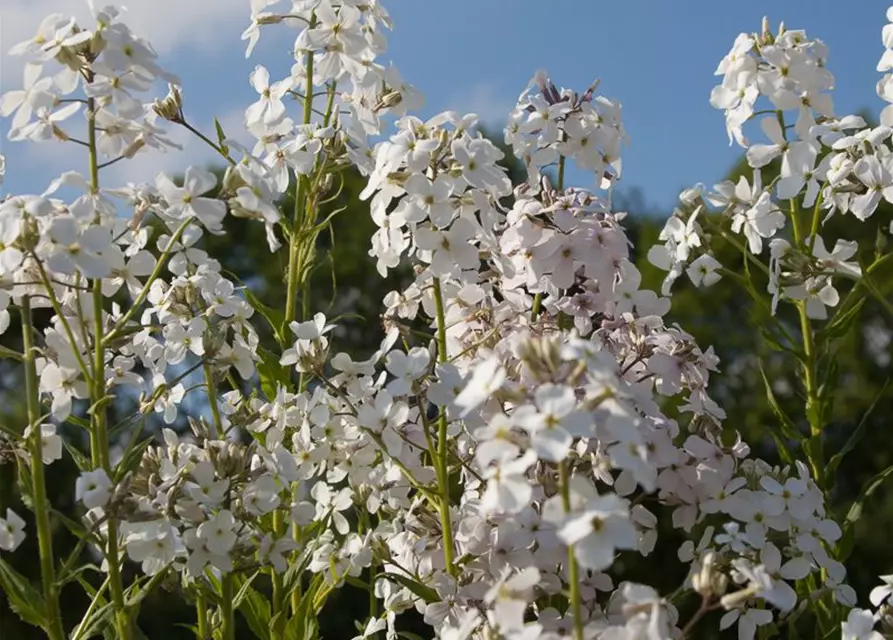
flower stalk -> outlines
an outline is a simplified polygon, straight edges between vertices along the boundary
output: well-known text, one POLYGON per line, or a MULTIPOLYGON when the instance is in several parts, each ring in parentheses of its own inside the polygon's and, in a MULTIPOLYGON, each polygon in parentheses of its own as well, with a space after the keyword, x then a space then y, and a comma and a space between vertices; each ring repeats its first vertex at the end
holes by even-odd
POLYGON ((45 630, 51 640, 63 640, 65 636, 62 623, 52 541, 52 532, 49 516, 51 507, 47 496, 43 457, 42 436, 40 424, 39 393, 35 361, 36 351, 33 341, 33 324, 30 297, 26 295, 22 298, 21 315, 29 436, 30 466, 35 518, 37 527, 42 589, 47 615, 45 630))

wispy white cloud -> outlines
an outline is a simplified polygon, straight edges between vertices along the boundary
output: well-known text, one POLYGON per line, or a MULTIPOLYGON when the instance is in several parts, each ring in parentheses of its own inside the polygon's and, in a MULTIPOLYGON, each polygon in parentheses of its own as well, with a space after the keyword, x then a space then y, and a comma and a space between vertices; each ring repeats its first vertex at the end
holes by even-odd
POLYGON ((465 113, 474 113, 478 115, 481 122, 491 128, 501 129, 505 124, 509 113, 515 104, 514 97, 499 91, 493 83, 480 83, 470 87, 467 91, 454 95, 449 101, 446 107, 465 113))
MULTIPOLYGON (((147 38, 161 56, 169 54, 186 47, 206 54, 238 42, 240 33, 249 22, 250 10, 248 0, 128 0, 122 20, 139 36, 147 38)), ((86 25, 91 25, 91 18, 86 0, 1 0, 0 5, 0 87, 8 87, 21 82, 22 61, 6 56, 7 51, 16 44, 33 36, 41 20, 49 14, 56 13, 74 17, 86 25)), ((110 4, 101 0, 96 0, 97 7, 110 4)))

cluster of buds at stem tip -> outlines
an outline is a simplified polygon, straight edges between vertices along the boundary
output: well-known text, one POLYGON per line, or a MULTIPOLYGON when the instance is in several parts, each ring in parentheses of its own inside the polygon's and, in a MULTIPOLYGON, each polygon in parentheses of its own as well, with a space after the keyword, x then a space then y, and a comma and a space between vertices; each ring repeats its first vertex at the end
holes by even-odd
POLYGON ((153 111, 160 117, 171 122, 181 124, 185 122, 185 118, 182 111, 183 104, 182 95, 178 87, 169 83, 169 91, 167 96, 163 99, 156 99, 153 104, 153 111))
POLYGON ((699 571, 692 576, 692 585, 694 590, 699 594, 705 598, 711 598, 717 596, 721 596, 725 593, 728 583, 728 577, 723 573, 716 570, 715 561, 715 553, 711 551, 705 554, 699 571))

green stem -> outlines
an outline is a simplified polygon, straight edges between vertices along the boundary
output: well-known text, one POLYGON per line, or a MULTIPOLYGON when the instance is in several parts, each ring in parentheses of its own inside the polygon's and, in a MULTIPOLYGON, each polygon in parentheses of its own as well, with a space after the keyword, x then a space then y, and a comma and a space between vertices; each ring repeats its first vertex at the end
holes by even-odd
POLYGON ((566 159, 563 155, 559 157, 558 165, 557 188, 558 192, 564 192, 565 169, 566 159))
POLYGON ((221 604, 220 604, 222 623, 223 640, 236 640, 235 629, 235 620, 233 604, 235 595, 234 593, 233 574, 228 574, 223 577, 222 582, 221 604))
MULTIPOLYGON (((797 301, 795 305, 798 312, 802 337, 804 357, 802 363, 803 378, 806 396, 806 413, 810 428, 811 444, 804 450, 816 476, 816 481, 821 487, 822 481, 821 473, 824 466, 821 437, 822 427, 822 413, 817 382, 817 366, 816 347, 810 320, 808 316, 805 301, 797 301)), ((790 202, 790 216, 792 223, 794 239, 798 246, 802 246, 803 239, 800 223, 800 209, 798 200, 794 197, 790 202)), ((817 227, 817 216, 814 212, 813 221, 817 227)))
MULTIPOLYGON (((302 235, 299 230, 303 228, 304 221, 307 216, 304 210, 305 190, 305 178, 295 172, 296 184, 296 189, 293 216, 293 223, 290 238, 286 304, 284 325, 283 330, 295 318, 297 310, 297 295, 301 280, 305 274, 300 243, 302 235)), ((313 97, 313 78, 314 58, 311 52, 306 55, 305 70, 306 88, 303 105, 303 122, 306 126, 311 121, 313 97)))
MULTIPOLYGON (((435 464, 440 492, 440 498, 438 502, 440 519, 443 533, 444 558, 447 572, 454 577, 458 575, 457 567, 454 562, 454 544, 450 513, 450 498, 449 483, 447 417, 445 410, 441 409, 438 420, 438 431, 437 454, 435 464)), ((446 324, 442 292, 439 278, 434 277, 433 282, 433 290, 436 309, 438 360, 441 364, 448 361, 446 333, 446 324)))
POLYGON ((72 351, 77 361, 86 382, 92 384, 92 375, 77 346, 77 342, 70 324, 65 316, 58 300, 52 287, 52 283, 48 277, 42 263, 36 255, 32 253, 32 257, 40 275, 43 284, 53 309, 59 319, 67 338, 72 346, 72 351))
MULTIPOLYGON (((271 568, 272 588, 272 595, 273 615, 286 611, 288 604, 284 588, 283 576, 275 568, 271 568)), ((273 531, 277 538, 281 537, 284 533, 284 524, 282 510, 278 508, 273 513, 273 531)), ((286 621, 284 615, 279 619, 283 627, 276 630, 279 632, 284 632, 284 625, 286 621)))
POLYGON ((50 506, 46 491, 40 423, 39 394, 35 360, 35 349, 32 336, 33 326, 29 296, 24 296, 21 305, 21 314, 28 418, 30 431, 29 440, 31 478, 34 504, 33 509, 38 532, 38 544, 42 586, 47 616, 45 631, 51 640, 62 640, 66 637, 62 624, 55 570, 55 562, 52 544, 52 532, 49 518, 50 506))
POLYGON ((818 234, 821 220, 820 211, 821 205, 823 201, 823 196, 824 184, 822 188, 818 193, 814 207, 810 230, 810 250, 812 251, 814 248, 818 234))
POLYGON ((189 218, 181 223, 172 236, 165 250, 160 257, 141 292, 128 310, 115 324, 103 339, 103 346, 118 338, 122 330, 140 309, 150 293, 151 286, 159 277, 180 238, 193 219, 189 218))
MULTIPOLYGON (((109 477, 113 477, 110 461, 106 410, 101 401, 105 396, 105 365, 102 280, 97 278, 92 284, 94 323, 94 352, 93 375, 90 396, 92 410, 91 417, 91 458, 94 468, 102 467, 109 477)), ((117 635, 120 640, 130 640, 132 636, 131 631, 131 623, 125 604, 123 582, 120 572, 120 556, 118 546, 117 520, 110 516, 107 526, 107 542, 106 557, 109 569, 110 588, 114 612, 114 618, 117 635)), ((99 189, 99 173, 95 114, 96 107, 94 98, 89 98, 87 111, 89 156, 91 191, 95 194, 99 189)))
POLYGON ((216 433, 216 438, 223 438, 224 434, 223 425, 219 409, 216 386, 213 380, 213 374, 210 366, 206 360, 203 364, 203 370, 207 391, 208 398, 216 433))
POLYGON ((208 640, 210 637, 210 633, 209 622, 207 614, 207 601, 205 596, 199 592, 196 602, 197 628, 199 640, 208 640))
POLYGON ((191 132, 208 145, 232 165, 236 165, 237 164, 225 150, 220 147, 197 129, 183 119, 179 124, 191 132))
MULTIPOLYGON (((583 640, 583 626, 579 571, 574 552, 574 545, 569 545, 567 551, 568 576, 569 584, 571 610, 574 622, 574 640, 583 640)), ((559 463, 559 478, 563 509, 566 514, 571 511, 569 482, 567 464, 565 460, 559 463)))

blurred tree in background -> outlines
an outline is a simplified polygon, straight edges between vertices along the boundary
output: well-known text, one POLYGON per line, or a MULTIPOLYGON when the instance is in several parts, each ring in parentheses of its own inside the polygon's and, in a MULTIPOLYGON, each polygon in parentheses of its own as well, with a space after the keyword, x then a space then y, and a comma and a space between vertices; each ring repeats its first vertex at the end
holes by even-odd
MULTIPOLYGON (((727 411, 726 429, 730 434, 737 430, 766 461, 780 462, 772 432, 779 420, 767 397, 761 366, 780 408, 791 416, 803 414, 795 362, 786 354, 776 351, 763 336, 768 310, 756 307, 734 277, 727 276, 709 290, 696 290, 682 277, 675 285, 672 309, 667 319, 695 336, 702 349, 712 345, 721 359, 721 371, 711 383, 712 396, 727 411)), ((369 239, 376 229, 365 203, 358 200, 366 180, 354 171, 347 171, 342 186, 333 185, 332 199, 319 214, 319 220, 342 208, 317 241, 316 267, 312 272, 306 309, 323 312, 338 323, 334 348, 362 358, 376 350, 383 335, 378 319, 386 292, 400 288, 409 275, 396 270, 383 280, 368 255, 369 239)), ((842 379, 825 436, 827 452, 840 450, 860 423, 866 433, 883 433, 893 409, 893 394, 888 390, 893 320, 879 304, 867 303, 856 320, 862 331, 850 333, 832 356, 842 379)), ((283 253, 269 253, 263 226, 254 221, 227 216, 225 236, 204 236, 204 247, 255 296, 270 307, 281 308, 285 294, 283 253)), ((893 492, 881 485, 865 510, 872 518, 858 521, 847 567, 850 582, 865 599, 878 574, 893 571, 893 556, 884 531, 893 524, 893 492)), ((839 522, 867 480, 893 463, 893 445, 877 446, 885 440, 876 436, 859 441, 841 464, 838 483, 829 496, 839 522)), ((624 223, 634 244, 634 260, 643 274, 643 288, 659 289, 664 274, 646 262, 648 248, 657 241, 666 212, 648 210, 641 191, 632 190, 615 197, 616 208, 630 212, 624 223)), ((139 625, 148 638, 172 640, 195 637, 180 624, 192 616, 184 599, 161 588, 141 604, 139 625)), ((57 557, 64 559, 75 550, 76 538, 67 531, 63 518, 78 518, 70 490, 78 469, 67 457, 48 468, 50 499, 59 515, 54 518, 57 557)), ((332 597, 320 623, 323 638, 345 640, 356 635, 351 620, 364 618, 368 599, 362 591, 349 585, 332 597)), ((0 422, 15 429, 26 423, 19 378, 0 360, 0 422)), ((876 227, 883 214, 855 226, 843 215, 831 219, 831 239, 884 241, 888 230, 876 227)), ((685 567, 673 555, 655 554, 641 562, 630 558, 629 577, 646 568, 650 576, 665 575, 668 588, 678 584, 685 567)), ((0 640, 38 638, 36 630, 20 623, 0 596, 0 640)), ((0 445, 0 512, 20 499, 12 494, 15 465, 0 445)), ((29 534, 26 551, 10 557, 19 571, 36 577, 36 538, 29 534)), ((729 271, 744 273, 741 250, 726 242, 715 255, 729 271)), ((69 629, 87 605, 78 589, 62 593, 69 629)), ((14 321, 0 344, 20 349, 21 336, 14 321)), ((85 433, 70 424, 64 430, 74 448, 85 433)), ((516 184, 526 175, 521 166, 512 162, 508 167, 516 184)), ((135 406, 126 400, 119 403, 119 420, 134 412, 135 406)), ((150 415, 145 434, 159 436, 157 422, 150 415)), ((747 169, 743 162, 729 174, 734 182, 747 169)), ((102 581, 97 572, 82 578, 96 586, 102 581)), ((779 170, 771 166, 764 169, 764 184, 779 170)), ((293 203, 284 201, 283 211, 290 211, 293 203)), ((796 322, 782 315, 782 322, 796 322)))

